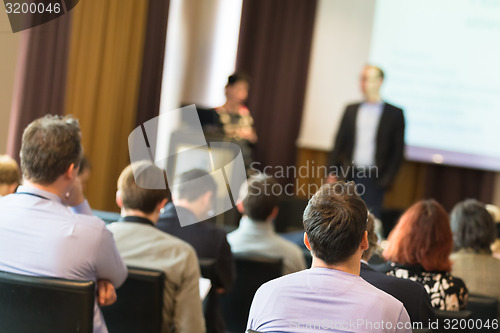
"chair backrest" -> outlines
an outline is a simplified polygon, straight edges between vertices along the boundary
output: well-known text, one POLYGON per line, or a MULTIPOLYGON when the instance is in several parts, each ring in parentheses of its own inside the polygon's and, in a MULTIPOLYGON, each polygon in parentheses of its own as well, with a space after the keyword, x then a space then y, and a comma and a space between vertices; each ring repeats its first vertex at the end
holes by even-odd
POLYGON ((21 275, 0 271, 0 332, 28 333, 35 332, 42 333, 67 332, 92 333, 93 329, 95 286, 94 281, 78 281, 54 278, 21 275))
POLYGON ((480 332, 500 332, 497 325, 492 325, 496 319, 497 321, 499 316, 498 309, 498 299, 491 297, 483 295, 473 294, 469 294, 468 301, 466 309, 472 312, 471 316, 471 320, 478 324, 469 330, 471 333, 480 332))
POLYGON ((467 324, 471 316, 471 311, 466 310, 456 311, 448 311, 434 310, 435 315, 435 319, 438 323, 437 328, 432 326, 431 325, 432 332, 444 333, 448 332, 459 333, 468 333, 470 332, 467 324))
POLYGON ((249 254, 234 254, 234 258, 236 267, 236 280, 231 290, 226 294, 221 297, 222 310, 227 330, 231 332, 245 332, 250 307, 255 293, 263 283, 281 276, 282 272, 282 258, 273 258, 249 254))
POLYGON ((157 333, 161 332, 162 326, 162 317, 163 295, 165 277, 165 273, 161 271, 135 267, 128 267, 128 277, 124 284, 116 290, 117 296, 117 300, 113 305, 104 307, 102 309, 108 329, 110 333, 157 333))
POLYGON ((100 218, 107 224, 118 221, 120 219, 121 215, 118 213, 114 212, 110 212, 98 210, 93 209, 92 211, 93 215, 98 217, 100 218))

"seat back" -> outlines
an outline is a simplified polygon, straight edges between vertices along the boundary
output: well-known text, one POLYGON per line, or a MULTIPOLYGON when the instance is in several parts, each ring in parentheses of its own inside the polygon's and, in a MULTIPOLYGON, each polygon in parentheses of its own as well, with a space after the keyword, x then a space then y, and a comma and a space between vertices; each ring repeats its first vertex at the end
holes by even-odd
POLYGON ((493 321, 498 320, 499 313, 498 312, 498 301, 496 298, 483 295, 473 294, 469 294, 468 302, 466 308, 466 310, 472 311, 471 318, 474 322, 478 324, 473 327, 470 331, 471 333, 480 332, 500 332, 497 325, 492 325, 493 321), (497 327, 496 329, 493 327, 497 327))
POLYGON ((226 328, 230 332, 245 332, 250 307, 255 293, 263 283, 281 276, 282 272, 282 258, 273 258, 249 254, 234 254, 234 258, 236 267, 236 280, 231 290, 226 294, 221 296, 221 305, 226 328))
POLYGON ((452 333, 468 333, 470 332, 467 324, 471 316, 471 311, 466 310, 458 311, 448 311, 434 310, 435 316, 435 320, 437 321, 438 325, 437 329, 431 326, 432 332, 445 333, 449 332, 452 333))
POLYGON ((67 332, 92 333, 93 329, 95 286, 94 281, 78 281, 54 278, 21 275, 0 271, 0 332, 29 333, 33 332, 42 333, 67 332))
POLYGON ((161 271, 135 267, 128 267, 128 277, 124 284, 116 290, 117 296, 117 300, 113 305, 104 307, 102 309, 108 329, 110 333, 157 333, 161 332, 162 324, 163 289, 164 289, 165 273, 161 271))
POLYGON ((92 211, 93 215, 98 217, 100 218, 107 224, 118 221, 121 217, 120 213, 112 212, 97 210, 93 209, 92 211))

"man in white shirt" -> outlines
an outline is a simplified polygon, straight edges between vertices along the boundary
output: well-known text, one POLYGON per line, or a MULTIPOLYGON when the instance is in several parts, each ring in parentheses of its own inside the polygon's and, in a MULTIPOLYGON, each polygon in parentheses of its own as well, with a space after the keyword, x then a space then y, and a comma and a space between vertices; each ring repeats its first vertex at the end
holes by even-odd
POLYGON ((106 229, 103 221, 91 215, 90 207, 84 198, 77 175, 83 150, 80 143, 80 131, 77 120, 71 117, 48 116, 33 121, 23 132, 21 152, 21 167, 25 183, 17 189, 17 193, 0 198, 0 270, 27 275, 54 277, 77 280, 92 280, 97 282, 98 294, 94 308, 94 333, 106 333, 107 329, 99 306, 110 305, 116 300, 115 288, 121 285, 127 277, 127 269, 117 250, 111 233, 106 229))
POLYGON ((140 187, 141 185, 151 184, 158 180, 164 180, 162 170, 149 162, 134 162, 123 170, 118 180, 116 200, 121 210, 122 219, 107 226, 113 234, 119 251, 127 265, 165 271, 166 278, 164 288, 163 317, 162 332, 167 333, 175 332, 200 333, 205 331, 205 327, 199 290, 200 269, 196 253, 192 246, 178 238, 163 232, 155 227, 161 211, 167 201, 167 191, 140 187))
POLYGON ((304 255, 301 249, 295 244, 277 235, 274 230, 273 221, 277 215, 279 197, 274 193, 279 193, 277 187, 278 185, 271 177, 262 174, 251 177, 248 181, 247 186, 248 190, 246 196, 240 195, 237 206, 238 210, 243 214, 238 228, 232 232, 228 234, 227 238, 233 253, 251 253, 275 257, 283 258, 283 275, 306 269, 304 255))

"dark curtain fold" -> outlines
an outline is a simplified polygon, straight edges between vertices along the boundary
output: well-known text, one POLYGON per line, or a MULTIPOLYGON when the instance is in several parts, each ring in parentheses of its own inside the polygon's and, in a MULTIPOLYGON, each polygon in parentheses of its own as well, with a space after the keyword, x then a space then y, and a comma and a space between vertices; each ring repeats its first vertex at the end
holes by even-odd
POLYGON ((474 198, 485 203, 491 203, 493 198, 495 174, 494 172, 474 169, 469 169, 449 166, 427 165, 426 177, 424 194, 426 198, 434 198, 443 205, 446 210, 450 211, 456 203, 468 198, 474 198))
POLYGON ((147 23, 143 58, 140 88, 137 107, 136 126, 140 126, 143 123, 159 115, 163 68, 165 50, 167 26, 170 0, 158 1, 153 0, 149 2, 147 23))
POLYGON ((236 70, 247 73, 252 79, 248 102, 248 106, 254 118, 258 141, 255 152, 255 160, 266 166, 294 166, 296 161, 296 142, 299 132, 305 94, 317 0, 244 0, 243 4, 237 57, 236 70))
POLYGON ((64 111, 64 102, 67 73, 67 65, 69 50, 69 40, 71 21, 71 13, 63 15, 59 18, 21 33, 20 59, 16 72, 15 85, 8 138, 7 153, 19 160, 19 155, 23 130, 33 120, 47 114, 55 114, 62 115, 64 111))

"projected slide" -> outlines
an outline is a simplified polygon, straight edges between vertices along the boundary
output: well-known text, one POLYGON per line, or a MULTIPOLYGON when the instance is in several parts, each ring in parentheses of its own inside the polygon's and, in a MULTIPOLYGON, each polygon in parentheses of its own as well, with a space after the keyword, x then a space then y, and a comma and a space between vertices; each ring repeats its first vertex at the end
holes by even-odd
POLYGON ((381 66, 388 73, 381 93, 388 101, 405 108, 406 127, 407 159, 495 170, 500 170, 500 1, 492 0, 421 0, 417 1, 377 0, 370 52, 370 62, 381 66))

